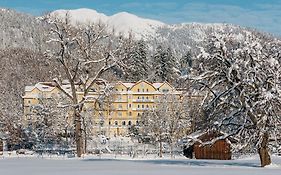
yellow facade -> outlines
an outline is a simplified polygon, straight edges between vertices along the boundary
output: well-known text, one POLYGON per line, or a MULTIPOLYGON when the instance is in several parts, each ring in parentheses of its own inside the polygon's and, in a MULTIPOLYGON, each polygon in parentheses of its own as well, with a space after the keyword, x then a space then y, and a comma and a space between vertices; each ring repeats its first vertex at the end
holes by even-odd
MULTIPOLYGON (((87 115, 92 115, 94 123, 92 130, 95 133, 105 135, 109 137, 116 135, 120 135, 124 136, 128 134, 128 128, 133 125, 138 125, 138 122, 143 112, 156 107, 156 103, 158 98, 162 95, 166 93, 172 93, 179 97, 182 95, 182 91, 178 91, 167 82, 161 83, 152 83, 145 81, 141 81, 134 83, 129 83, 119 82, 112 84, 113 89, 110 95, 102 99, 102 107, 97 107, 96 100, 101 94, 101 92, 98 86, 92 88, 95 89, 87 95, 87 100, 85 104, 85 111, 88 111, 87 115)), ((30 86, 26 87, 25 91, 25 95, 23 96, 24 108, 24 115, 26 120, 30 114, 30 107, 39 103, 39 98, 51 98, 52 95, 60 93, 58 89, 54 87, 49 87, 43 83, 38 83, 34 86, 30 86)), ((65 89, 69 88, 69 85, 64 85, 65 89)), ((82 93, 78 93, 80 98, 82 98, 82 93)))

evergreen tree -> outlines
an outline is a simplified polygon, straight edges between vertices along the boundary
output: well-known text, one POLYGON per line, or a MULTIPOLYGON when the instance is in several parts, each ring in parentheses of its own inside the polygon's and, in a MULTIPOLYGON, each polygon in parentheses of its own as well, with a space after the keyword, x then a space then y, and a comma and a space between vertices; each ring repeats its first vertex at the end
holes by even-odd
POLYGON ((159 81, 166 81, 170 82, 174 80, 175 74, 175 58, 170 48, 164 50, 162 46, 158 46, 153 58, 153 67, 155 71, 155 75, 154 80, 159 81))
POLYGON ((180 59, 179 61, 179 65, 180 75, 182 76, 186 75, 190 73, 190 69, 192 68, 192 55, 190 51, 189 51, 183 55, 180 59))
POLYGON ((130 56, 128 76, 127 79, 132 81, 136 81, 146 79, 148 78, 148 69, 149 71, 147 52, 147 47, 146 43, 142 40, 137 43, 135 48, 130 56))

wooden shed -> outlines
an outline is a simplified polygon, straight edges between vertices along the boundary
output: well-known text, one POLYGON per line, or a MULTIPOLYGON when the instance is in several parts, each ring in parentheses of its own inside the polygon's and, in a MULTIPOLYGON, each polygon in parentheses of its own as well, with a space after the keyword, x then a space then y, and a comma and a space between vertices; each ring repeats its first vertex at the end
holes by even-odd
MULTIPOLYGON (((213 144, 202 144, 198 141, 196 141, 193 145, 193 149, 194 155, 196 159, 211 159, 226 160, 230 160, 232 156, 231 147, 231 142, 227 139, 216 140, 213 144)), ((222 133, 212 132, 204 132, 206 133, 199 134, 196 138, 196 140, 200 140, 202 143, 210 141, 215 138, 223 135, 222 133)))

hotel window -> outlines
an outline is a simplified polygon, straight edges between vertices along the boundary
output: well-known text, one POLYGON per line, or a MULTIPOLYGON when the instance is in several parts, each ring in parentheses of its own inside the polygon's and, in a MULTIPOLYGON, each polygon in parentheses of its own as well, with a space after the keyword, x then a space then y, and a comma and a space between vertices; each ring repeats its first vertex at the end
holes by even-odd
POLYGON ((138 108, 140 108, 140 105, 138 105, 138 108))
POLYGON ((131 126, 132 124, 132 122, 130 121, 128 121, 128 125, 131 126))
POLYGON ((144 108, 144 105, 142 105, 142 108, 144 108))
POLYGON ((122 125, 125 126, 126 124, 125 120, 124 122, 123 120, 122 125))
POLYGON ((118 126, 118 121, 115 121, 115 125, 118 126))
POLYGON ((122 96, 120 94, 118 97, 118 100, 122 100, 122 96))
POLYGON ((129 104, 129 108, 131 108, 131 104, 129 104))
POLYGON ((118 116, 121 117, 122 117, 122 112, 118 112, 118 116))

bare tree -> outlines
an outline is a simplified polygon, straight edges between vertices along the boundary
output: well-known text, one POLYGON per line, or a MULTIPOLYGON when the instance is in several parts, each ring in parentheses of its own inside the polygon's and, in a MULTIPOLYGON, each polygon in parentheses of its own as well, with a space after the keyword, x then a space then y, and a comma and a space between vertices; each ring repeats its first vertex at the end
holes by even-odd
POLYGON ((261 39, 256 35, 246 35, 242 39, 233 37, 231 34, 214 34, 210 39, 205 49, 201 48, 201 53, 196 61, 198 65, 196 71, 197 76, 191 77, 195 84, 208 92, 203 101, 204 117, 206 118, 205 129, 214 129, 223 131, 224 135, 216 138, 211 142, 232 136, 235 136, 239 141, 234 148, 242 149, 251 145, 251 150, 256 150, 259 154, 262 167, 271 163, 271 161, 268 147, 270 138, 274 138, 279 131, 278 124, 280 124, 280 100, 281 95, 280 88, 280 51, 281 45, 279 41, 273 40, 261 39))
POLYGON ((184 100, 178 94, 168 93, 159 97, 158 101, 155 107, 145 112, 142 117, 141 122, 142 131, 151 136, 155 141, 159 143, 159 156, 162 157, 163 152, 162 147, 163 149, 163 141, 169 142, 170 146, 171 157, 173 157, 174 147, 178 139, 183 138, 190 129, 191 121, 187 111, 188 107, 188 102, 184 100))
POLYGON ((43 147, 48 143, 61 143, 63 136, 68 142, 68 136, 71 131, 71 120, 69 117, 69 113, 71 112, 69 108, 69 101, 64 97, 66 96, 61 96, 57 94, 53 94, 48 97, 41 94, 38 99, 38 104, 34 105, 30 107, 31 113, 31 118, 28 124, 29 131, 29 135, 33 142, 37 144, 36 146, 43 147))
POLYGON ((58 61, 60 68, 61 76, 66 79, 70 85, 70 89, 69 90, 62 88, 62 80, 58 77, 54 79, 57 88, 63 93, 72 101, 73 115, 75 119, 75 134, 77 154, 78 158, 83 154, 82 123, 81 113, 88 94, 91 90, 91 88, 95 83, 100 82, 106 83, 106 80, 102 78, 103 74, 110 69, 121 64, 122 60, 126 58, 126 51, 130 45, 128 40, 123 39, 122 37, 116 38, 105 33, 105 27, 101 24, 84 26, 80 28, 72 26, 69 22, 69 17, 67 14, 64 19, 53 18, 49 17, 47 21, 51 26, 49 43, 54 45, 52 50, 47 51, 48 58, 58 61))

